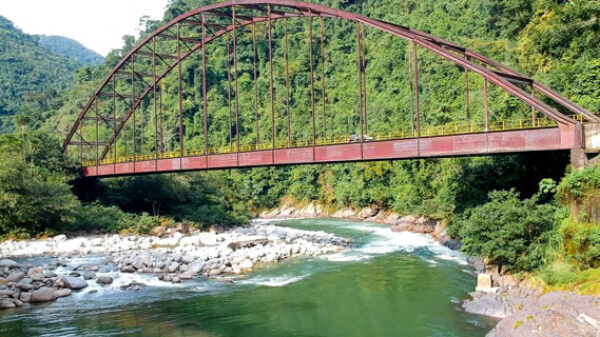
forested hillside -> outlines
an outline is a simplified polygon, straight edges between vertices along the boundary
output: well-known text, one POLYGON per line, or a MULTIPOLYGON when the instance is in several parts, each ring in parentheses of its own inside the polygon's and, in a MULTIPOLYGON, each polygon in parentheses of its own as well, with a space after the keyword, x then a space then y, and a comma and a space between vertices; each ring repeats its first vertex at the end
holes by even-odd
MULTIPOLYGON (((58 96, 61 91, 68 88, 72 88, 75 81, 75 76, 73 72, 78 66, 77 61, 70 57, 52 52, 40 44, 38 37, 25 34, 14 26, 12 22, 5 18, 0 16, 0 133, 15 130, 12 121, 12 116, 23 110, 33 109, 51 110, 57 107, 49 105, 49 101, 58 96)), ((32 119, 31 123, 39 122, 32 119)))
POLYGON ((87 48, 77 41, 61 36, 54 36, 38 35, 40 44, 55 53, 68 56, 76 60, 78 66, 88 66, 86 65, 94 66, 104 62, 104 58, 97 53, 87 48))

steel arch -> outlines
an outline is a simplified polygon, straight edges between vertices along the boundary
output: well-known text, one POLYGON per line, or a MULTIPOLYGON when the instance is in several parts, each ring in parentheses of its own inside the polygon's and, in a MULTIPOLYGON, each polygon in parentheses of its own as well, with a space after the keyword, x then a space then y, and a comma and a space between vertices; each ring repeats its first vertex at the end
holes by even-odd
MULTIPOLYGON (((182 24, 199 24, 194 18, 204 14, 222 16, 229 15, 224 10, 238 8, 255 9, 266 14, 261 5, 277 6, 278 11, 266 15, 240 18, 240 22, 224 27, 194 44, 188 51, 178 56, 159 76, 155 73, 152 81, 138 98, 133 94, 131 107, 120 122, 104 149, 99 159, 105 158, 125 125, 146 97, 157 87, 158 83, 186 59, 211 41, 235 30, 256 23, 294 17, 316 17, 335 18, 360 23, 412 42, 464 68, 481 76, 563 126, 575 126, 580 129, 579 122, 563 114, 529 93, 518 87, 515 83, 527 83, 567 110, 588 120, 598 122, 600 118, 587 111, 538 82, 526 77, 475 52, 447 41, 413 29, 374 19, 361 15, 306 2, 283 0, 235 0, 206 6, 188 12, 179 16, 153 32, 145 38, 134 48, 126 54, 107 76, 79 115, 64 143, 65 150, 69 145, 75 145, 73 138, 81 126, 86 116, 102 96, 102 92, 114 79, 123 67, 137 57, 143 57, 146 53, 142 50, 149 46, 172 28, 182 24)), ((185 38, 177 36, 177 42, 185 38)), ((98 139, 96 139, 96 147, 100 146, 98 139)), ((203 27, 207 27, 206 23, 202 22, 203 27)))

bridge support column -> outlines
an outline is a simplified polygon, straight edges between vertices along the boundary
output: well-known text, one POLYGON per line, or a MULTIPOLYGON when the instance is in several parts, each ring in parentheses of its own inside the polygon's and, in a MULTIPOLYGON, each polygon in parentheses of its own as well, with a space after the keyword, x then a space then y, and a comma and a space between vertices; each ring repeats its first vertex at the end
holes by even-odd
POLYGON ((578 170, 582 170, 588 167, 600 164, 600 123, 587 123, 583 125, 583 146, 578 148, 571 149, 571 164, 574 169, 578 170))

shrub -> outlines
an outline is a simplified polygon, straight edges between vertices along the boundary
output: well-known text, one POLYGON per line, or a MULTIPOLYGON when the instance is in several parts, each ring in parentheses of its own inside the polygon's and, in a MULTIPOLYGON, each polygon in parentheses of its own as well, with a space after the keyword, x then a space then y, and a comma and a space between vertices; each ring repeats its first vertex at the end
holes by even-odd
POLYGON ((510 271, 530 271, 540 266, 543 261, 545 247, 554 225, 556 207, 549 205, 537 205, 534 199, 519 200, 517 192, 511 191, 494 191, 489 194, 490 202, 473 209, 462 219, 458 220, 459 232, 463 242, 463 249, 467 254, 485 257, 493 263, 505 267, 510 271))
POLYGON ((561 248, 565 257, 571 260, 581 268, 591 268, 600 267, 600 225, 592 223, 578 223, 571 218, 566 218, 561 224, 559 231, 561 239, 561 248))
POLYGON ((545 283, 552 286, 557 285, 571 283, 577 278, 577 274, 574 269, 572 265, 562 262, 557 262, 550 264, 543 267, 540 272, 540 276, 545 283))
POLYGON ((126 214, 116 207, 107 207, 97 203, 93 203, 89 204, 85 204, 80 207, 77 212, 77 219, 74 226, 71 228, 65 228, 62 230, 84 230, 88 231, 94 229, 114 233, 124 229, 123 225, 126 217, 126 214))
POLYGON ((23 233, 34 234, 50 229, 72 225, 75 220, 75 211, 79 205, 79 200, 71 193, 71 188, 67 183, 67 179, 60 170, 66 167, 59 164, 63 159, 59 144, 57 140, 46 135, 34 133, 20 140, 11 135, 0 136, 0 150, 2 154, 0 158, 0 233, 13 233, 17 231, 23 233))

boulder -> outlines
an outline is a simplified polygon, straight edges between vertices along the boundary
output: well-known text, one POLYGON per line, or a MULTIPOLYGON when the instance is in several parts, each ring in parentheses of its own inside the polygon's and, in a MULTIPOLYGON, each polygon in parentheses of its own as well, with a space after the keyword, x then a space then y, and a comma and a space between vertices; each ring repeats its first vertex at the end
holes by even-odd
POLYGON ((170 266, 169 264, 168 271, 171 273, 173 273, 178 270, 179 266, 179 263, 175 262, 173 262, 170 266))
POLYGON ((199 260, 198 260, 189 265, 187 272, 188 273, 193 274, 197 274, 201 272, 203 270, 204 266, 204 262, 199 260))
POLYGON ((182 254, 178 253, 174 253, 176 254, 172 254, 171 257, 174 262, 179 262, 181 261, 183 257, 182 254))
POLYGON ((182 273, 184 274, 180 274, 179 277, 182 280, 189 280, 193 278, 194 276, 193 274, 187 273, 182 273))
POLYGON ((463 309, 468 313, 487 316, 497 318, 505 318, 513 312, 509 309, 506 305, 502 299, 498 294, 493 294, 489 293, 491 294, 479 295, 480 294, 474 295, 478 299, 470 301, 465 301, 463 304, 463 309))
POLYGON ((25 302, 30 302, 32 294, 33 293, 27 292, 23 292, 22 294, 21 292, 20 298, 19 296, 20 301, 25 302))
POLYGON ((213 269, 207 274, 210 276, 215 276, 219 275, 223 273, 224 268, 219 268, 221 267, 213 269))
POLYGON ((58 298, 62 297, 66 297, 70 295, 71 295, 72 291, 71 289, 65 288, 64 289, 60 289, 55 291, 55 296, 58 298))
POLYGON ((96 278, 96 273, 92 271, 89 271, 85 273, 83 277, 85 281, 86 280, 91 280, 96 278))
POLYGON ((0 309, 6 309, 15 308, 17 305, 11 300, 6 299, 2 299, 1 301, 0 299, 0 309))
POLYGON ((262 245, 263 246, 268 244, 269 240, 266 238, 262 238, 258 239, 252 240, 233 242, 229 243, 228 247, 233 250, 237 250, 246 248, 250 248, 254 247, 258 245, 262 245))
POLYGON ((67 236, 63 234, 62 235, 58 235, 53 238, 53 241, 58 242, 66 241, 67 240, 67 236))
POLYGON ((178 223, 175 229, 179 232, 183 234, 189 234, 190 230, 189 229, 189 225, 186 223, 178 223))
POLYGON ((1 259, 0 262, 0 268, 8 267, 9 268, 13 268, 18 267, 18 263, 12 260, 8 259, 1 259))
POLYGON ((15 295, 19 296, 18 295, 18 293, 14 292, 16 291, 6 289, 2 289, 1 291, 0 289, 0 296, 16 297, 15 295))
POLYGON ((66 285, 64 286, 70 289, 76 290, 85 288, 88 284, 83 279, 76 277, 69 276, 61 277, 61 281, 66 285))
POLYGON ((112 283, 113 282, 113 278, 108 276, 99 276, 96 281, 98 284, 107 285, 112 283))
POLYGON ((392 231, 397 232, 409 231, 410 232, 424 234, 431 234, 435 232, 438 221, 424 217, 420 217, 409 215, 398 219, 392 227, 392 231))
POLYGON ((25 278, 25 273, 21 271, 16 271, 11 273, 6 277, 6 279, 7 281, 12 282, 18 282, 25 278))
POLYGON ((29 291, 33 289, 33 285, 27 283, 21 284, 23 283, 20 283, 16 285, 20 290, 25 291, 29 291))
POLYGON ((31 293, 30 302, 35 303, 53 301, 57 298, 56 297, 55 293, 57 289, 55 288, 45 287, 43 287, 31 293))
POLYGON ((238 268, 243 271, 249 271, 251 270, 253 266, 253 262, 249 259, 245 259, 239 263, 238 268))
POLYGON ((150 232, 151 235, 161 238, 166 234, 166 228, 162 226, 159 226, 152 228, 150 232))
POLYGON ((193 262, 194 261, 194 257, 190 255, 184 255, 182 258, 181 262, 187 264, 189 264, 193 262))
POLYGON ((17 283, 22 284, 30 284, 34 281, 31 278, 27 277, 26 277, 22 279, 17 283))

